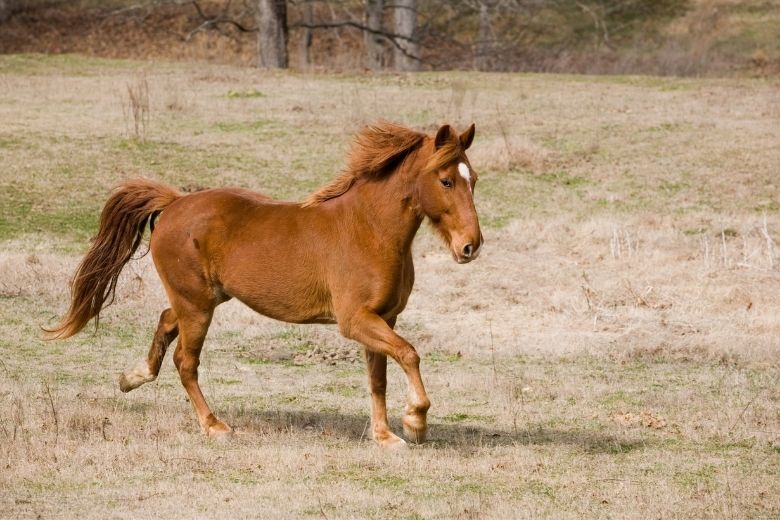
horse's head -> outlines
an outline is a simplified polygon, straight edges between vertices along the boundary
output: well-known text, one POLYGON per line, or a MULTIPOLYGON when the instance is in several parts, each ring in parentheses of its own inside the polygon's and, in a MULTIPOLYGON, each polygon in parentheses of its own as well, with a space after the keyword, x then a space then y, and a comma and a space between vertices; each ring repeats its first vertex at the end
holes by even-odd
POLYGON ((450 125, 444 125, 439 129, 434 139, 427 146, 430 152, 430 157, 418 178, 416 188, 419 207, 446 242, 455 260, 459 263, 468 263, 479 255, 483 240, 473 198, 477 175, 471 166, 465 153, 473 141, 476 127, 472 124, 464 133, 458 135, 450 125))

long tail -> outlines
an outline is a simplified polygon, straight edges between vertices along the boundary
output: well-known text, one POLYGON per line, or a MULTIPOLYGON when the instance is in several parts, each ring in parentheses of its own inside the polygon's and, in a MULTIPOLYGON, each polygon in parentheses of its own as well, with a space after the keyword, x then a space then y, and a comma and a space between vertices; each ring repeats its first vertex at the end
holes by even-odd
POLYGON ((93 239, 90 249, 80 264, 71 283, 71 300, 68 312, 56 327, 46 331, 49 339, 62 339, 70 337, 82 330, 89 321, 94 318, 96 328, 99 321, 99 314, 103 307, 113 303, 118 278, 123 268, 140 245, 147 222, 166 207, 183 195, 176 190, 163 184, 144 179, 126 181, 116 188, 102 210, 99 231, 93 239))

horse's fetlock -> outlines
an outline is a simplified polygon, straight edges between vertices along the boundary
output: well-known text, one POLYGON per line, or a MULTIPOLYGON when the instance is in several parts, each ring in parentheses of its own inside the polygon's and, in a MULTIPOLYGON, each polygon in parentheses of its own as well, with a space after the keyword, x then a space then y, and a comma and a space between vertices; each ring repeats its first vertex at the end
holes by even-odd
POLYGON ((430 401, 426 397, 425 399, 413 402, 408 404, 406 411, 407 415, 411 415, 425 417, 431 405, 430 401))

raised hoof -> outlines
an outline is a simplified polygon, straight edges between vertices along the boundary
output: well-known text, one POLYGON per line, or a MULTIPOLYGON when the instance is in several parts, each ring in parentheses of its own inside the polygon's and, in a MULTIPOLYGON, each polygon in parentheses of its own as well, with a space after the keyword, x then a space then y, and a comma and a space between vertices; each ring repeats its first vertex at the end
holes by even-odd
POLYGON ((416 444, 420 444, 425 441, 427 434, 427 421, 419 416, 405 415, 402 419, 403 429, 405 437, 410 441, 416 444))
POLYGON ((126 370, 120 375, 119 382, 120 390, 125 393, 137 388, 142 385, 155 379, 155 377, 151 374, 145 361, 141 361, 136 367, 126 370))

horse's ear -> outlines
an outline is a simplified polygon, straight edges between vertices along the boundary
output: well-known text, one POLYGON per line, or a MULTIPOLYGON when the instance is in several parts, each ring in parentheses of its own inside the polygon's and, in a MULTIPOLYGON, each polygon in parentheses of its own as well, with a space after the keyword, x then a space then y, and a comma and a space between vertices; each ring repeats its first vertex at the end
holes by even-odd
POLYGON ((435 139, 435 145, 436 149, 440 148, 449 141, 457 137, 454 131, 450 125, 445 124, 438 129, 435 139))
POLYGON ((473 123, 466 131, 461 134, 459 139, 464 150, 468 149, 472 143, 475 135, 475 124, 473 123))

